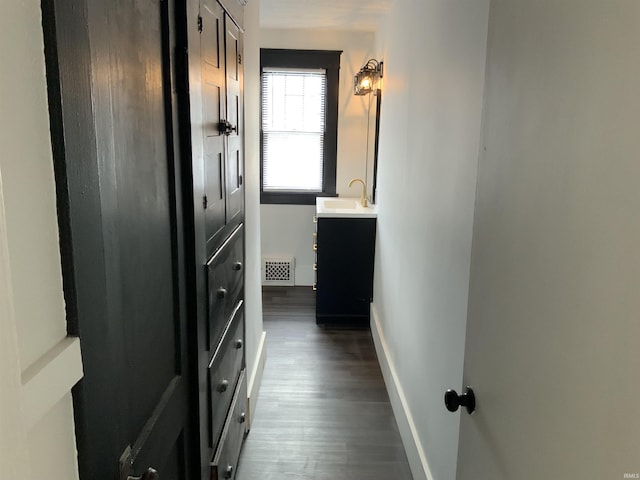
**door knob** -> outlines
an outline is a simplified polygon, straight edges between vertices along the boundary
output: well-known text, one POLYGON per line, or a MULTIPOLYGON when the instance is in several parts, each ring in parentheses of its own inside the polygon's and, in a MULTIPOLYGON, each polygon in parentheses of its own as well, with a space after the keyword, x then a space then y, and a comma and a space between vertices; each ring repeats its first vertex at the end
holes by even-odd
POLYGON ((147 471, 141 476, 137 477, 129 476, 128 475, 127 480, 159 480, 159 476, 158 472, 154 469, 150 467, 149 467, 147 471))
POLYGON ((465 393, 459 395, 455 390, 449 389, 445 392, 444 401, 447 409, 451 412, 457 411, 460 406, 465 406, 470 415, 475 410, 476 404, 475 395, 473 389, 468 386, 465 389, 465 393))
POLYGON ((227 291, 225 288, 222 287, 217 290, 216 295, 218 299, 222 299, 226 297, 227 291))
POLYGON ((233 270, 238 271, 240 271, 241 270, 243 266, 242 262, 238 262, 240 261, 233 263, 233 270))
POLYGON ((231 479, 233 475, 234 470, 233 466, 229 465, 228 465, 224 473, 224 478, 227 479, 231 479))

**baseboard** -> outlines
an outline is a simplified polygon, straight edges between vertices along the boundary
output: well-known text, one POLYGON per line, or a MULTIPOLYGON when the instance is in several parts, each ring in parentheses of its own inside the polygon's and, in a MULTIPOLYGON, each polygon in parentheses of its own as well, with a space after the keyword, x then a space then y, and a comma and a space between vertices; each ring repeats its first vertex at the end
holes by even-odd
POLYGON ((393 361, 390 355, 384 334, 382 330, 379 316, 375 305, 371 303, 371 330, 378 359, 392 407, 414 480, 433 480, 429 465, 402 387, 397 375, 393 361))
POLYGON ((256 358, 254 365, 250 367, 250 373, 247 390, 248 394, 249 417, 247 426, 250 430, 255 411, 255 407, 257 403, 257 399, 262 379, 266 358, 266 350, 265 346, 266 336, 266 332, 263 331, 260 337, 256 358))

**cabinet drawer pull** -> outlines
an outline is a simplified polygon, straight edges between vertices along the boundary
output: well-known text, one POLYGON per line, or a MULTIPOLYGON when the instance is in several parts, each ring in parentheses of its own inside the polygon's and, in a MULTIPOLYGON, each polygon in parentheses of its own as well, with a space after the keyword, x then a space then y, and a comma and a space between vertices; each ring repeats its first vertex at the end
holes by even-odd
POLYGON ((223 393, 226 392, 229 386, 229 381, 225 379, 221 381, 217 389, 219 393, 223 393))
POLYGON ((241 424, 245 423, 246 419, 246 414, 247 413, 243 412, 239 415, 238 422, 241 424))
POLYGON ((317 252, 317 243, 314 243, 312 247, 312 250, 315 252, 317 252))
POLYGON ((243 263, 239 261, 233 264, 233 269, 234 271, 238 271, 242 270, 243 266, 243 263))
POLYGON ((315 271, 319 270, 318 269, 317 263, 314 263, 313 266, 313 270, 315 271))
POLYGON ((313 291, 317 291, 317 285, 315 282, 312 287, 312 289, 313 291))
POLYGON ((318 219, 317 220, 317 216, 313 216, 313 223, 317 223, 318 219))
POLYGON ((312 236, 314 240, 317 239, 317 232, 313 232, 312 236))
POLYGON ((241 349, 243 346, 243 340, 241 339, 237 339, 234 346, 235 346, 236 349, 241 349))
POLYGON ((227 291, 226 289, 221 287, 217 290, 216 295, 218 299, 222 299, 226 297, 227 291))
POLYGON ((233 475, 234 470, 233 466, 229 465, 228 465, 225 471, 224 476, 225 479, 231 479, 233 475))

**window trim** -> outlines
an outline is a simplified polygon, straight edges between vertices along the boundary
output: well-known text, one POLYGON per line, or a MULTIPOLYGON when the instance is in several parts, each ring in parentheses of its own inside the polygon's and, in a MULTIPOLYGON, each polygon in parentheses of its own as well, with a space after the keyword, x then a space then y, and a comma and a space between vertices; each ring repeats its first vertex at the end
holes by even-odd
MULTIPOLYGON (((338 106, 340 57, 343 51, 323 50, 270 49, 264 48, 260 51, 260 74, 262 79, 263 68, 267 67, 292 68, 321 68, 326 70, 327 79, 325 132, 323 162, 323 184, 321 192, 283 192, 263 191, 263 141, 262 120, 260 123, 260 204, 269 204, 314 205, 317 196, 336 196, 337 146, 338 106)), ((260 103, 260 120, 262 119, 262 97, 260 103)))

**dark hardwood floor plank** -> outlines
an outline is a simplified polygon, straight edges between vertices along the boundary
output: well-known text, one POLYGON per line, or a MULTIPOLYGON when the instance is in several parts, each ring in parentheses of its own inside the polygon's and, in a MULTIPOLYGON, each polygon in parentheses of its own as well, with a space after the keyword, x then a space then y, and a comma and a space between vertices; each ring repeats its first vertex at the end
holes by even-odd
POLYGON ((370 331, 362 329, 325 329, 315 325, 315 294, 309 287, 270 287, 263 290, 264 327, 267 332, 267 361, 251 431, 243 448, 236 480, 312 479, 317 480, 408 480, 412 478, 377 360, 370 331))

